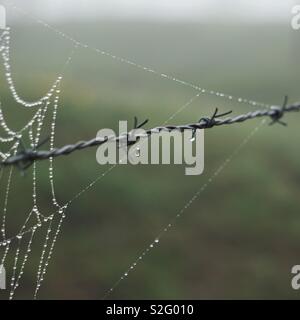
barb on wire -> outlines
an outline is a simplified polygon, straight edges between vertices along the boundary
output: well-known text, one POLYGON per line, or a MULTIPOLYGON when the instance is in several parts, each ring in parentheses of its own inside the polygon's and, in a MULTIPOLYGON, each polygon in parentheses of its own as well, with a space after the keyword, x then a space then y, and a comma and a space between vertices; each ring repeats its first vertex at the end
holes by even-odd
POLYGON ((136 116, 134 118, 134 129, 138 129, 143 127, 144 125, 148 123, 149 119, 144 120, 142 123, 138 124, 138 120, 136 116))
MULTIPOLYGON (((67 155, 77 150, 81 150, 89 147, 101 145, 110 141, 116 141, 119 143, 124 140, 128 143, 135 142, 142 137, 145 137, 165 131, 169 132, 175 130, 182 132, 186 130, 190 130, 194 133, 197 129, 209 129, 218 126, 244 122, 253 119, 263 117, 270 117, 272 121, 270 124, 279 123, 283 125, 287 124, 281 120, 287 112, 300 112, 300 103, 296 103, 291 105, 287 105, 287 97, 285 97, 283 106, 274 106, 270 108, 251 112, 233 117, 222 117, 229 115, 232 111, 221 114, 218 114, 218 110, 217 108, 211 117, 202 117, 198 122, 184 125, 180 125, 174 126, 170 125, 166 126, 152 128, 147 130, 143 133, 138 133, 130 132, 123 134, 118 137, 112 136, 102 138, 98 137, 92 139, 88 141, 80 141, 74 144, 66 145, 60 148, 54 148, 49 151, 42 151, 36 150, 40 145, 33 149, 24 150, 1 161, 0 166, 18 165, 23 164, 24 170, 36 160, 43 160, 64 155, 67 155), (134 134, 134 141, 129 141, 129 134, 134 134)), ((145 125, 148 121, 148 119, 139 124, 136 116, 134 119, 134 129, 138 129, 145 125)))
POLYGON ((209 117, 203 117, 199 120, 199 124, 202 121, 206 123, 206 128, 211 128, 216 125, 216 120, 221 117, 228 115, 232 113, 232 111, 231 111, 221 114, 218 115, 218 109, 217 107, 215 111, 212 116, 213 117, 207 118, 209 117))
POLYGON ((134 120, 134 122, 133 129, 125 134, 126 135, 126 139, 123 139, 123 136, 121 136, 116 139, 118 144, 118 148, 121 149, 125 149, 125 151, 127 154, 127 156, 130 156, 128 147, 129 147, 139 142, 140 138, 141 137, 136 136, 135 133, 136 131, 134 130, 141 129, 149 120, 147 119, 145 120, 139 124, 138 121, 137 117, 135 115, 134 120))
POLYGON ((287 94, 284 98, 284 101, 282 107, 274 107, 276 106, 271 107, 275 112, 272 116, 271 114, 271 118, 273 121, 268 125, 274 125, 272 124, 278 123, 284 126, 288 126, 287 125, 285 122, 281 121, 281 119, 284 115, 285 109, 287 105, 288 101, 288 97, 287 94))
POLYGON ((30 149, 26 149, 25 145, 21 139, 20 138, 21 150, 16 156, 20 157, 20 160, 16 162, 16 166, 19 168, 23 175, 24 173, 24 171, 32 165, 35 159, 35 153, 36 153, 38 148, 39 148, 43 145, 48 141, 50 137, 47 137, 35 146, 34 148, 30 149))
MULTIPOLYGON (((139 141, 140 137, 135 137, 135 130, 140 129, 146 124, 147 124, 149 120, 147 119, 142 122, 139 125, 137 117, 135 115, 134 119, 134 123, 133 130, 127 133, 127 137, 125 145, 127 147, 135 144, 139 141)), ((119 144, 121 143, 119 142, 123 140, 118 140, 119 144)), ((121 147, 124 147, 122 144, 121 147)))
MULTIPOLYGON (((214 113, 213 114, 210 118, 208 117, 203 117, 199 119, 198 123, 204 122, 205 124, 206 122, 206 129, 211 128, 216 125, 216 120, 221 117, 228 115, 232 113, 232 111, 227 112, 222 114, 218 114, 218 108, 216 108, 214 113)), ((196 128, 192 130, 192 139, 194 138, 196 134, 197 128, 196 128)))

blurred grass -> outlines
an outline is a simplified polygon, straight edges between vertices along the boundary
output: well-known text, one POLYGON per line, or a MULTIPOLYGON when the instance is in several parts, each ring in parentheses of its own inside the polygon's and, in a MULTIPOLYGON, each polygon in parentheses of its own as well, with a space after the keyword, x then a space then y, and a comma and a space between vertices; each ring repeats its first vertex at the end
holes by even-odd
MULTIPOLYGON (((286 115, 289 127, 274 126, 262 128, 214 182, 192 205, 152 253, 148 255, 110 297, 131 299, 204 298, 298 298, 299 294, 290 288, 291 267, 299 262, 300 237, 299 196, 299 114, 286 115)), ((145 248, 196 192, 259 122, 255 120, 244 124, 205 131, 205 173, 201 176, 184 176, 184 166, 118 166, 71 206, 40 294, 40 298, 84 298, 101 298, 145 248)), ((82 41, 155 69, 208 88, 272 104, 280 104, 285 94, 289 95, 291 103, 299 98, 299 33, 293 32, 286 26, 237 26, 190 24, 159 24, 102 21, 88 24, 66 24, 58 27, 82 41)), ((78 49, 64 77, 56 134, 56 146, 95 136, 99 129, 107 127, 117 129, 118 120, 132 120, 136 114, 140 119, 150 118, 150 126, 160 125, 195 94, 193 90, 84 49, 78 49)), ((12 68, 17 89, 21 96, 27 99, 35 99, 48 90, 73 47, 48 30, 36 25, 29 25, 12 28, 11 41, 12 68)), ((65 202, 106 169, 95 162, 95 148, 55 160, 56 189, 58 200, 65 202)), ((202 95, 174 119, 174 123, 190 122, 209 114, 217 107, 223 111, 232 110, 237 114, 251 110, 247 105, 233 104, 216 97, 202 95)), ((12 235, 30 206, 31 171, 24 178, 15 172, 8 218, 12 235)), ((25 124, 32 114, 31 110, 23 110, 12 101, 1 68, 1 99, 8 123, 15 128, 25 124)), ((34 288, 33 282, 41 249, 36 241, 32 258, 24 276, 17 297, 31 298, 34 288)), ((46 161, 38 164, 39 184, 39 205, 46 214, 52 211, 46 161)), ((4 195, 2 184, 1 189, 2 200, 4 195)))

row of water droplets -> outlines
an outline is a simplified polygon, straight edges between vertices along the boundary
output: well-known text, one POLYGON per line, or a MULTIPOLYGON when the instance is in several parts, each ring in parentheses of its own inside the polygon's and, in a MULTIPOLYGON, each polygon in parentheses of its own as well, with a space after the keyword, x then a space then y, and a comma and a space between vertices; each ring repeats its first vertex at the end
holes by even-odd
POLYGON ((163 79, 166 79, 174 82, 182 86, 191 88, 197 91, 202 94, 206 95, 210 95, 225 99, 242 104, 246 104, 255 107, 264 107, 268 108, 271 105, 265 103, 256 101, 251 99, 247 99, 242 97, 237 97, 233 95, 221 92, 216 90, 212 90, 201 87, 199 85, 180 79, 168 74, 158 71, 153 68, 143 65, 139 63, 98 48, 92 46, 82 42, 69 35, 55 27, 51 25, 43 20, 36 17, 22 8, 21 8, 10 1, 7 1, 8 5, 15 10, 55 33, 67 41, 72 43, 76 46, 96 52, 96 53, 114 60, 124 64, 126 64, 141 70, 145 72, 153 74, 163 79))
MULTIPOLYGON (((6 185, 1 232, 3 240, 0 242, 0 246, 4 247, 4 253, 1 260, 1 264, 4 265, 13 241, 16 241, 17 247, 14 256, 12 275, 10 283, 10 293, 9 298, 12 299, 23 275, 25 266, 28 259, 36 230, 41 228, 44 224, 48 224, 37 273, 36 287, 34 296, 36 296, 43 280, 51 257, 53 253, 54 247, 65 215, 66 205, 60 206, 56 200, 54 188, 53 160, 49 158, 49 179, 51 187, 52 199, 52 203, 56 207, 55 212, 48 216, 44 216, 38 208, 37 199, 37 187, 36 164, 34 161, 33 165, 32 198, 33 206, 26 218, 17 235, 9 238, 6 235, 6 218, 13 171, 13 167, 9 168, 8 180, 6 185), (23 257, 20 254, 23 239, 26 234, 30 234, 23 257), (25 228, 33 215, 36 219, 37 223, 31 227, 25 228), (56 216, 58 216, 57 222, 53 229, 53 234, 51 238, 53 222, 56 216)), ((53 99, 53 105, 50 140, 50 150, 54 147, 55 124, 58 106, 60 89, 60 85, 62 78, 62 73, 58 77, 46 95, 36 101, 30 102, 25 101, 18 95, 13 81, 10 62, 10 52, 9 48, 10 30, 8 27, 0 36, 0 51, 2 56, 6 79, 10 90, 15 101, 22 106, 28 108, 37 107, 38 109, 26 125, 17 131, 12 130, 7 124, 0 103, 0 125, 8 136, 0 138, 0 142, 6 143, 14 141, 13 145, 7 152, 0 152, 2 161, 17 153, 21 140, 25 133, 28 134, 31 149, 36 148, 40 141, 41 132, 48 109, 53 99)), ((74 49, 64 65, 63 71, 70 62, 75 49, 74 49)))
MULTIPOLYGON (((54 108, 53 117, 57 118, 56 117, 58 98, 58 93, 61 92, 57 88, 61 81, 62 77, 63 76, 59 76, 50 90, 45 96, 33 102, 26 102, 19 97, 16 92, 13 82, 11 72, 11 67, 9 61, 9 31, 9 27, 1 34, 0 38, 1 42, 0 46, 5 68, 6 74, 6 78, 15 101, 25 107, 30 107, 39 106, 39 108, 34 115, 29 121, 26 125, 17 131, 10 129, 5 120, 2 109, 1 104, 0 105, 0 124, 8 136, 6 137, 0 137, 0 142, 7 142, 16 141, 14 145, 10 148, 8 154, 1 153, 3 160, 13 154, 16 154, 18 148, 23 134, 28 131, 31 142, 31 148, 33 148, 38 144, 43 123, 49 104, 54 92, 57 94, 54 100, 54 108), (36 122, 37 124, 37 133, 35 138, 33 138, 33 127, 36 122)), ((35 206, 36 199, 35 183, 34 186, 33 198, 35 206)), ((52 142, 51 143, 53 148, 53 141, 54 133, 52 133, 51 138, 52 142)), ((52 131, 54 132, 55 127, 52 123, 52 131)))
POLYGON ((159 244, 161 240, 175 225, 178 219, 182 217, 186 211, 203 192, 209 187, 220 174, 228 165, 239 153, 250 141, 259 130, 266 122, 264 118, 260 124, 253 129, 242 141, 234 150, 221 164, 213 173, 201 187, 196 192, 192 197, 175 215, 171 220, 162 230, 157 236, 146 248, 134 261, 124 273, 116 282, 105 294, 103 298, 104 299, 108 298, 121 283, 123 281, 134 271, 137 266, 144 258, 148 254, 159 244))
MULTIPOLYGON (((18 245, 15 255, 14 261, 13 274, 11 280, 10 300, 14 297, 15 290, 18 288, 29 254, 31 251, 31 246, 35 232, 49 221, 47 232, 40 259, 37 275, 37 281, 36 288, 40 288, 40 284, 46 271, 47 266, 53 250, 53 241, 56 242, 56 240, 50 240, 51 250, 46 255, 45 253, 48 246, 51 231, 52 222, 55 216, 55 212, 59 214, 60 218, 64 217, 63 209, 60 208, 52 214, 48 216, 43 215, 38 208, 37 199, 37 187, 36 164, 34 161, 33 166, 33 190, 32 195, 33 203, 33 207, 28 216, 20 231, 16 237, 18 245), (16 273, 18 262, 20 259, 20 250, 23 238, 26 233, 31 234, 23 259, 20 263, 21 263, 18 274, 16 273), (26 229, 27 223, 32 216, 36 218, 37 222, 34 226, 26 229)), ((40 140, 40 135, 47 109, 50 104, 49 100, 37 118, 35 131, 32 125, 30 126, 28 132, 31 148, 35 148, 40 140)), ((58 100, 58 95, 54 97, 54 104, 52 124, 56 115, 58 100)), ((53 174, 48 173, 51 185, 53 188, 53 174)), ((54 237, 56 238, 59 232, 60 226, 57 230, 56 226, 54 229, 54 237)), ((54 134, 55 126, 51 125, 51 138, 54 134)), ((52 196, 52 202, 58 206, 56 199, 52 196)), ((6 240, 6 244, 9 245, 12 239, 6 240)), ((53 139, 51 139, 51 140, 53 144, 53 139)))
POLYGON ((8 26, 3 32, 3 38, 1 42, 0 51, 2 53, 3 63, 4 66, 6 79, 13 97, 17 103, 24 106, 29 108, 39 106, 45 101, 49 100, 51 98, 61 79, 60 77, 55 81, 49 91, 43 96, 35 101, 31 102, 26 101, 21 98, 18 94, 13 80, 11 67, 10 60, 10 29, 8 26))

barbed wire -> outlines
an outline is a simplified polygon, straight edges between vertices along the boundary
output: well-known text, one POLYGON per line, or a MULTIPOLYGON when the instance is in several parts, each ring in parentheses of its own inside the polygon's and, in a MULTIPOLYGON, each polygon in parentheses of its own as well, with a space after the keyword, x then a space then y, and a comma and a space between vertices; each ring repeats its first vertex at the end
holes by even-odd
POLYGON ((151 129, 145 129, 145 131, 136 133, 134 131, 141 128, 149 121, 146 120, 140 124, 138 124, 136 116, 133 130, 122 134, 118 136, 96 137, 87 141, 79 141, 73 144, 69 144, 59 148, 55 148, 51 150, 44 151, 35 149, 24 149, 18 152, 16 155, 10 156, 0 162, 0 166, 4 167, 14 165, 23 170, 29 167, 34 161, 41 160, 45 160, 51 158, 70 154, 78 150, 82 150, 94 146, 99 146, 110 141, 114 141, 120 143, 125 141, 128 146, 136 143, 141 138, 150 136, 165 131, 165 132, 178 131, 182 132, 190 129, 195 134, 196 130, 205 129, 209 129, 217 126, 228 125, 244 122, 252 119, 264 117, 270 117, 272 121, 270 124, 279 123, 283 125, 287 124, 281 120, 286 112, 300 112, 300 103, 298 103, 287 105, 287 97, 285 97, 283 106, 273 106, 267 109, 250 112, 232 117, 220 118, 231 113, 232 111, 221 114, 218 114, 218 109, 215 110, 214 114, 210 117, 202 117, 198 122, 184 125, 172 125, 156 127, 151 129))

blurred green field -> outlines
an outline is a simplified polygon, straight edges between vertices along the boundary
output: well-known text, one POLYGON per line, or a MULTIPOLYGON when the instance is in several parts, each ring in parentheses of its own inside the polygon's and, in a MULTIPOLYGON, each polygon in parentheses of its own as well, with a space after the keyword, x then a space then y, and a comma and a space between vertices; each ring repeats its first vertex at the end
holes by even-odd
MULTIPOLYGON (((286 115, 287 128, 278 125, 264 126, 212 184, 197 199, 160 243, 117 288, 109 298, 124 299, 234 299, 300 298, 300 293, 293 290, 290 284, 292 266, 300 263, 299 168, 299 114, 286 115)), ((100 299, 178 212, 193 196, 222 163, 258 124, 260 120, 254 120, 244 124, 207 130, 205 134, 205 170, 202 176, 184 176, 184 166, 118 166, 68 208, 65 222, 39 296, 43 299, 100 299)), ((272 104, 282 104, 284 94, 288 94, 291 102, 299 100, 300 33, 291 30, 289 25, 250 26, 101 21, 88 24, 65 24, 58 27, 83 42, 203 87, 272 104)), ((193 90, 86 49, 79 48, 64 76, 56 134, 56 146, 94 137, 100 128, 117 128, 119 120, 132 120, 135 115, 140 119, 149 118, 151 127, 161 124, 197 93, 193 90)), ((29 23, 24 26, 14 26, 11 31, 11 59, 14 78, 19 94, 28 100, 35 99, 47 91, 61 69, 72 48, 71 44, 39 25, 29 23)), ((109 167, 97 165, 95 157, 96 148, 55 159, 55 185, 58 199, 64 203, 109 167)), ((223 111, 233 110, 235 115, 252 110, 251 106, 233 103, 217 97, 202 95, 191 105, 173 119, 172 123, 179 124, 194 121, 213 112, 216 107, 223 111)), ((31 170, 23 177, 15 170, 8 219, 13 234, 31 201, 31 170)), ((10 97, 1 66, 1 80, 0 98, 8 123, 15 128, 23 126, 34 112, 17 106, 10 97)), ((36 240, 32 255, 15 298, 32 298, 38 259, 42 249, 36 240)), ((46 214, 52 211, 46 161, 38 164, 38 185, 39 205, 46 214)), ((4 190, 1 184, 1 203, 3 204, 4 190)), ((0 298, 7 298, 6 293, 0 290, 0 298)), ((48 133, 46 129, 41 136, 46 137, 48 133)))

